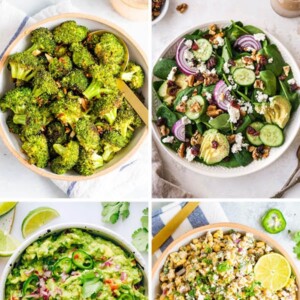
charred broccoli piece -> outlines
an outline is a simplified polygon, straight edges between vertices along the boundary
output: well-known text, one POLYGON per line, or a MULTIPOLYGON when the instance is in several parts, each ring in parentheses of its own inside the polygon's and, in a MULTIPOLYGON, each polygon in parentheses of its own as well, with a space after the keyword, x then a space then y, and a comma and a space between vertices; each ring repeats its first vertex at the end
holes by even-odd
POLYGON ((123 45, 121 42, 114 34, 110 33, 104 33, 101 37, 100 42, 96 44, 95 48, 94 50, 96 55, 99 59, 102 64, 108 65, 113 64, 120 65, 124 63, 126 53, 123 45))
POLYGON ((97 150, 99 147, 100 143, 100 139, 99 134, 97 130, 97 127, 86 117, 79 119, 77 123, 76 124, 75 130, 76 136, 81 146, 86 150, 97 150))
POLYGON ((49 154, 47 141, 45 136, 43 135, 32 135, 23 143, 22 147, 23 151, 27 154, 28 158, 28 162, 37 166, 37 167, 44 168, 46 167, 49 159, 49 154))
POLYGON ((11 72, 11 74, 12 78, 17 79, 24 81, 29 81, 35 76, 36 70, 39 64, 39 62, 38 58, 31 54, 27 52, 23 52, 21 53, 17 53, 10 56, 8 62, 11 72))
POLYGON ((121 79, 126 82, 129 83, 130 88, 133 89, 138 89, 142 87, 144 83, 144 74, 143 70, 140 65, 138 65, 130 61, 125 71, 121 73, 121 79))
POLYGON ((85 26, 81 26, 79 25, 74 21, 67 21, 54 28, 53 33, 54 39, 56 43, 63 44, 70 44, 83 41, 87 36, 88 30, 85 26))
POLYGON ((78 160, 79 156, 79 144, 75 141, 71 141, 65 146, 64 146, 60 144, 54 144, 53 147, 54 150, 59 156, 52 160, 50 166, 52 171, 57 174, 63 174, 72 169, 76 164, 78 160))
POLYGON ((89 83, 87 78, 82 70, 76 69, 72 71, 61 80, 62 87, 83 93, 83 91, 87 88, 89 83))
POLYGON ((61 122, 57 121, 53 121, 47 126, 45 131, 45 135, 49 144, 53 145, 56 144, 63 144, 67 142, 67 138, 66 129, 64 125, 61 122))
POLYGON ((95 63, 94 57, 92 55, 84 45, 80 43, 73 43, 70 48, 70 49, 72 52, 72 58, 75 65, 82 69, 86 69, 90 66, 94 65, 95 63))
POLYGON ((78 162, 77 163, 75 167, 75 170, 80 174, 85 176, 92 175, 95 171, 104 165, 103 157, 96 152, 97 151, 90 150, 88 151, 81 147, 80 149, 78 162))
POLYGON ((111 125, 112 125, 117 117, 117 111, 120 106, 121 106, 122 102, 122 96, 119 94, 106 94, 108 95, 104 95, 99 99, 94 100, 92 106, 90 113, 96 117, 101 117, 99 118, 104 119, 111 125))
POLYGON ((54 53, 55 57, 60 57, 64 56, 68 54, 68 48, 66 46, 62 45, 57 45, 59 46, 56 46, 54 53))
POLYGON ((68 74, 72 69, 73 68, 72 61, 69 56, 66 55, 59 58, 56 58, 56 57, 52 59, 51 60, 49 64, 49 71, 53 78, 55 79, 60 78, 68 74))
POLYGON ((117 90, 116 81, 111 71, 109 66, 105 66, 93 65, 93 66, 89 68, 89 73, 90 73, 92 77, 92 81, 88 87, 84 92, 83 95, 88 99, 96 98, 100 98, 102 93, 103 94, 107 94, 116 93, 117 90))
POLYGON ((20 135, 22 132, 22 126, 14 123, 13 120, 13 114, 11 114, 7 117, 6 121, 6 125, 7 123, 8 128, 11 133, 20 135))
POLYGON ((88 49, 91 49, 89 50, 94 51, 96 45, 100 42, 101 38, 101 35, 92 33, 89 33, 86 40, 87 45, 88 49))
POLYGON ((34 97, 38 97, 44 94, 51 96, 51 95, 55 95, 57 94, 59 90, 57 85, 55 81, 49 72, 42 68, 39 68, 36 73, 36 75, 33 81, 33 89, 32 93, 34 97))
POLYGON ((32 93, 30 88, 24 87, 18 87, 16 88, 8 91, 0 101, 0 107, 2 111, 7 111, 8 109, 12 110, 15 114, 23 114, 25 113, 28 106, 32 104, 32 93))
POLYGON ((49 54, 53 53, 56 46, 56 44, 54 40, 52 32, 49 29, 41 27, 36 29, 31 32, 31 41, 33 44, 30 48, 25 51, 36 56, 43 52, 45 52, 49 54))

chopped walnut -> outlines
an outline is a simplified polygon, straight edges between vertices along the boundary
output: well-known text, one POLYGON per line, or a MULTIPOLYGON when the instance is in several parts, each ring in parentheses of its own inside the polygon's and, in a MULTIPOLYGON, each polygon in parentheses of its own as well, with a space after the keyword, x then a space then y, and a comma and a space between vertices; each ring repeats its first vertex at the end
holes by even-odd
POLYGON ((253 59, 252 58, 248 56, 244 56, 243 58, 242 56, 242 62, 246 65, 252 65, 253 63, 253 59))
POLYGON ((216 105, 209 105, 207 109, 207 110, 206 114, 210 117, 216 117, 223 113, 224 112, 220 109, 218 109, 216 105))
POLYGON ((164 125, 163 125, 158 128, 160 128, 160 132, 162 136, 167 136, 170 132, 169 128, 168 128, 164 125))
POLYGON ((192 87, 194 84, 195 79, 194 75, 189 75, 187 78, 187 82, 189 87, 192 87))
POLYGON ((200 145, 202 142, 203 138, 199 132, 197 130, 191 138, 190 142, 192 146, 196 145, 200 145))
POLYGON ((181 4, 176 7, 176 10, 180 12, 180 13, 184 13, 188 8, 188 4, 184 3, 181 4))
POLYGON ((285 76, 288 76, 290 71, 290 66, 286 65, 288 66, 284 66, 283 69, 285 76))
POLYGON ((209 75, 204 74, 204 85, 207 86, 211 85, 219 81, 218 75, 216 74, 207 74, 209 75))
POLYGON ((262 80, 256 79, 258 80, 255 80, 254 84, 254 88, 257 88, 262 90, 266 87, 264 87, 264 82, 262 80))
POLYGON ((196 96, 198 93, 197 89, 194 89, 193 94, 192 92, 192 96, 196 96))
POLYGON ((185 156, 185 152, 184 154, 185 150, 185 145, 186 144, 182 143, 181 144, 177 151, 178 155, 182 158, 186 157, 185 156))
POLYGON ((176 108, 176 111, 181 112, 183 112, 183 114, 186 110, 186 102, 181 102, 176 106, 175 110, 176 108))
POLYGON ((251 55, 252 62, 253 61, 258 61, 257 58, 257 51, 254 49, 253 48, 251 55))
POLYGON ((252 153, 252 156, 254 160, 258 160, 263 158, 267 158, 269 155, 270 151, 270 147, 266 146, 257 146, 259 147, 250 146, 248 149, 248 151, 252 153))
POLYGON ((217 28, 216 24, 211 24, 209 27, 209 35, 215 35, 217 30, 217 28))
POLYGON ((218 32, 220 33, 215 33, 214 35, 209 38, 209 41, 214 45, 218 45, 218 43, 219 43, 217 38, 220 37, 224 37, 224 32, 218 32))
POLYGON ((234 144, 235 142, 235 134, 234 134, 227 136, 227 141, 228 139, 229 144, 234 144))
POLYGON ((243 117, 248 113, 244 110, 240 109, 240 115, 243 117))
POLYGON ((196 113, 201 111, 201 105, 196 101, 195 103, 191 105, 190 110, 191 112, 195 112, 196 113))

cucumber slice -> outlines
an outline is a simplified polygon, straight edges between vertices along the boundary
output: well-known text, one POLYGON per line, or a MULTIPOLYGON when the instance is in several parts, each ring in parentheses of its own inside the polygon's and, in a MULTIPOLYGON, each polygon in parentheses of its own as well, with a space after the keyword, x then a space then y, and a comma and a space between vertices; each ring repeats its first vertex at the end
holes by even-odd
POLYGON ((239 85, 244 86, 248 86, 252 85, 255 81, 256 77, 254 71, 250 70, 252 69, 244 68, 237 68, 233 73, 233 78, 235 82, 239 85))
POLYGON ((195 41, 199 48, 199 49, 193 51, 193 53, 196 59, 198 59, 202 61, 206 61, 211 57, 213 50, 212 46, 208 40, 204 39, 199 39, 195 41))
POLYGON ((263 123, 259 122, 255 122, 250 124, 246 131, 246 136, 249 142, 253 145, 258 146, 263 144, 263 143, 260 138, 260 131, 264 125, 263 123), (250 133, 252 131, 248 129, 250 128, 249 127, 253 128, 255 131, 259 133, 258 135, 254 135, 250 133))
POLYGON ((186 102, 187 106, 185 114, 189 119, 194 120, 198 119, 200 116, 204 111, 206 107, 206 103, 203 97, 199 95, 197 95, 192 97, 186 102), (192 111, 194 106, 198 106, 197 103, 200 105, 200 110, 198 111, 192 111))
POLYGON ((230 73, 233 74, 236 69, 245 67, 245 65, 242 61, 242 59, 238 59, 234 61, 235 63, 235 65, 231 67, 230 68, 230 73))
POLYGON ((281 146, 284 142, 284 136, 283 132, 277 125, 267 124, 261 129, 260 134, 260 138, 264 145, 272 147, 276 147, 281 146))

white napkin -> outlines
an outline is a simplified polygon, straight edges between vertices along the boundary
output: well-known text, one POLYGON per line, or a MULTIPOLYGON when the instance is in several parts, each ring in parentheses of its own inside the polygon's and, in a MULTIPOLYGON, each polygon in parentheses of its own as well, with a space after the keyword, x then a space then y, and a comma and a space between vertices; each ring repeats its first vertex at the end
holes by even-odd
MULTIPOLYGON (((64 191, 68 197, 96 197, 100 200, 110 200, 127 197, 136 198, 145 198, 149 195, 150 191, 147 184, 150 179, 150 174, 144 170, 149 170, 150 164, 146 158, 149 157, 149 141, 143 143, 138 152, 128 161, 123 166, 107 175, 92 180, 76 182, 69 182, 54 180, 54 184, 64 191)), ((57 14, 69 12, 78 12, 79 10, 73 6, 70 0, 62 1, 59 4, 47 7, 32 17, 27 16, 24 12, 13 6, 8 1, 4 0, 0 2, 0 11, 4 12, 0 19, 0 26, 2 34, 0 41, 0 58, 11 43, 25 28, 34 23, 57 14)))

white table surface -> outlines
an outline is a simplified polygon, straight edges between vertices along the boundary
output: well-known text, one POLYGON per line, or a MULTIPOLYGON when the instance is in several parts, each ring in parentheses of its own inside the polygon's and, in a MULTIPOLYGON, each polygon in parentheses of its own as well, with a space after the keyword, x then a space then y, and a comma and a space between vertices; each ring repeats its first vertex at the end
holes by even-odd
MULTIPOLYGON (((10 153, 1 140, 0 141, 0 198, 16 197, 33 198, 61 198, 67 196, 50 181, 49 179, 43 178, 27 169, 17 161, 17 159, 10 153)), ((87 0, 83 1, 79 0, 72 0, 73 5, 77 7, 81 12, 100 16, 116 23, 131 35, 140 45, 147 54, 149 46, 148 31, 149 27, 146 22, 144 23, 137 23, 129 21, 118 15, 113 9, 108 0, 87 0)), ((9 0, 9 2, 25 12, 28 15, 32 16, 48 6, 61 2, 60 0, 44 0, 40 1, 34 0, 9 0)))
MULTIPOLYGON (((184 1, 178 0, 171 0, 169 9, 165 18, 153 27, 153 35, 152 58, 154 63, 168 44, 187 29, 197 25, 220 20, 239 20, 245 23, 256 25, 267 30, 280 40, 290 51, 299 65, 300 59, 300 18, 288 19, 279 16, 273 12, 268 0, 252 0, 251 2, 244 0, 216 0, 202 1, 190 0, 184 1), (179 14, 176 10, 176 6, 182 2, 186 2, 189 6, 188 10, 183 14, 179 14)), ((282 157, 270 166, 263 170, 256 173, 238 178, 228 179, 220 179, 203 176, 188 170, 175 162, 168 154, 163 151, 159 151, 163 160, 165 172, 167 179, 182 187, 196 197, 217 198, 223 198, 238 197, 245 198, 270 197, 280 189, 294 169, 296 165, 296 150, 300 142, 300 136, 298 135, 294 142, 282 157)), ((300 196, 300 184, 286 194, 287 197, 295 198, 300 196)))
MULTIPOLYGON (((65 223, 87 223, 105 227, 117 233, 130 243, 131 241, 131 234, 137 229, 141 227, 140 219, 142 216, 142 212, 149 204, 141 202, 131 203, 130 206, 130 216, 125 221, 119 220, 115 225, 104 223, 101 220, 102 205, 100 203, 90 202, 86 201, 86 202, 54 202, 22 202, 17 205, 15 219, 11 234, 21 242, 24 241, 21 231, 21 226, 22 222, 29 212, 34 209, 41 206, 55 208, 59 213, 61 215, 40 229, 46 228, 50 226, 65 223)), ((0 277, 7 262, 9 258, 0 258, 0 277)), ((148 255, 143 252, 143 256, 146 263, 146 267, 148 268, 148 255)))
MULTIPOLYGON (((300 260, 298 260, 293 252, 294 243, 288 233, 288 229, 292 232, 300 231, 300 225, 299 221, 300 215, 300 202, 268 202, 258 201, 256 202, 223 202, 221 205, 224 211, 228 218, 229 222, 233 222, 242 224, 259 230, 264 232, 260 222, 261 217, 263 216, 266 211, 272 208, 277 208, 284 214, 287 224, 286 230, 278 234, 272 235, 265 232, 267 234, 272 238, 278 242, 289 254, 294 261, 299 271, 300 269, 300 260)), ((160 203, 155 202, 157 203, 153 203, 153 211, 169 203, 164 202, 160 203)))

